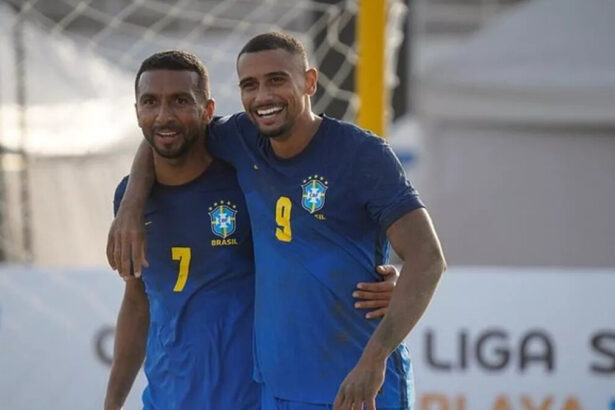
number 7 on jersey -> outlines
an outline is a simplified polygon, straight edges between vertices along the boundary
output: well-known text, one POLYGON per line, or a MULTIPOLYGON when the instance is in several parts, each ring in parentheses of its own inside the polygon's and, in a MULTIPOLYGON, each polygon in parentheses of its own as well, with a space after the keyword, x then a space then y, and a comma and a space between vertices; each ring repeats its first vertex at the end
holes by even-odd
POLYGON ((173 291, 176 292, 181 292, 184 288, 188 277, 190 264, 191 254, 191 247, 171 247, 172 255, 172 260, 179 261, 178 277, 175 285, 173 291))

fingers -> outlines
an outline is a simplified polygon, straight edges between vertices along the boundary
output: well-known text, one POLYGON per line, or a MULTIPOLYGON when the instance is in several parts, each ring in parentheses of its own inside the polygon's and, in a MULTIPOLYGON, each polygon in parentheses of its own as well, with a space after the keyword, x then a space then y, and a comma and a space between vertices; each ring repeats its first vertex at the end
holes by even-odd
POLYGON ((342 405, 344 401, 344 399, 343 392, 339 391, 338 391, 333 404, 333 410, 342 410, 342 405))
POLYGON ((355 303, 353 307, 360 309, 375 309, 384 307, 388 307, 390 301, 386 300, 371 300, 369 301, 360 301, 355 303))
POLYGON ((120 249, 119 254, 119 271, 121 276, 127 276, 132 274, 131 259, 131 244, 129 240, 124 236, 121 239, 119 246, 120 249))
POLYGON ((141 268, 149 266, 146 256, 146 238, 142 223, 133 218, 122 217, 118 215, 111 225, 107 240, 107 259, 112 269, 117 270, 120 276, 125 279, 133 277, 133 266, 134 268, 134 276, 141 277, 141 268))
POLYGON ((394 283, 396 283, 396 282, 399 277, 399 272, 395 266, 390 264, 388 265, 381 265, 377 266, 376 270, 379 274, 383 276, 385 281, 390 281, 394 283))
POLYGON ((112 266, 117 270, 121 277, 125 278, 126 276, 122 269, 121 264, 122 256, 121 251, 122 253, 121 241, 118 232, 114 232, 112 240, 113 241, 112 250, 112 262, 113 260, 112 266))
POLYGON ((141 254, 140 247, 133 247, 135 246, 131 247, 131 255, 130 259, 133 267, 133 273, 136 278, 142 277, 141 276, 141 266, 142 268, 141 259, 141 254))
POLYGON ((384 317, 387 312, 388 312, 388 306, 386 306, 367 313, 366 313, 365 317, 368 319, 374 319, 384 317))
POLYGON ((367 407, 371 401, 375 404, 375 397, 369 398, 365 396, 366 392, 356 386, 353 387, 353 383, 344 381, 338 391, 333 406, 333 410, 363 410, 364 402, 367 407))
POLYGON ((391 290, 387 291, 376 292, 356 291, 353 292, 352 296, 357 299, 368 300, 390 300, 392 294, 391 290))
POLYGON ((374 300, 370 301, 361 301, 354 304, 355 308, 360 309, 375 309, 366 313, 365 316, 368 319, 378 318, 384 316, 388 310, 389 300, 374 300))
POLYGON ((357 289, 369 292, 390 292, 395 288, 395 283, 388 281, 383 281, 381 282, 361 282, 357 284, 357 289))
POLYGON ((149 267, 149 263, 146 258, 146 251, 147 241, 145 236, 144 235, 141 247, 141 266, 145 267, 149 267))
POLYGON ((112 228, 111 228, 108 234, 106 248, 106 255, 108 263, 113 270, 116 270, 116 267, 114 255, 114 246, 115 244, 112 232, 112 228))
POLYGON ((131 250, 131 255, 132 265, 134 268, 134 277, 141 277, 141 268, 150 266, 145 258, 146 241, 144 235, 138 234, 132 239, 131 250))
POLYGON ((368 409, 376 410, 375 405, 375 400, 374 403, 374 407, 369 407, 369 401, 353 401, 350 399, 340 399, 339 398, 339 402, 337 396, 333 406, 333 410, 363 410, 363 403, 366 403, 368 409))
POLYGON ((333 410, 362 410, 363 406, 359 404, 352 402, 352 400, 345 398, 347 399, 341 399, 338 403, 334 402, 333 410))

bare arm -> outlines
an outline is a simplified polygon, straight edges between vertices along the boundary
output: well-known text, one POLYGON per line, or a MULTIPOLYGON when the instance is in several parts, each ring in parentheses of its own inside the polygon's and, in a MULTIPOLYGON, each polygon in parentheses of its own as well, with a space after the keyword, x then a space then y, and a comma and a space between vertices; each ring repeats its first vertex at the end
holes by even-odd
POLYGON ((134 158, 127 187, 116 216, 110 228, 107 243, 107 258, 112 269, 117 270, 122 277, 126 279, 132 274, 130 266, 134 266, 134 274, 139 278, 141 266, 148 266, 145 253, 146 239, 143 223, 143 215, 146 202, 155 180, 154 167, 152 149, 146 141, 142 141, 134 158))
POLYGON ((440 244, 426 209, 419 208, 405 215, 391 225, 387 231, 387 235, 393 247, 404 262, 397 285, 393 291, 388 311, 368 342, 359 361, 340 386, 334 405, 335 410, 358 408, 364 403, 369 410, 375 410, 375 397, 383 382, 387 358, 403 340, 416 324, 427 307, 446 265, 440 244))
POLYGON ((149 305, 142 280, 136 279, 131 279, 126 282, 124 297, 118 317, 115 336, 113 361, 109 378, 104 406, 105 410, 116 410, 121 409, 132 386, 145 357, 146 342, 149 325, 149 305))

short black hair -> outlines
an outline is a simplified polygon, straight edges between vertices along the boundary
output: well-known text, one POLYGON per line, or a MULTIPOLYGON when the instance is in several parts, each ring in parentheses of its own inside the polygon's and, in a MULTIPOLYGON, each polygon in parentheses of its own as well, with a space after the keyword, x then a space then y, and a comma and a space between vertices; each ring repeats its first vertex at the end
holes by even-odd
POLYGON ((308 60, 307 53, 304 46, 300 40, 290 34, 281 32, 268 32, 256 36, 247 42, 238 54, 237 61, 243 54, 269 50, 282 49, 292 54, 297 54, 301 56, 306 69, 308 66, 308 60))
POLYGON ((156 53, 147 58, 142 62, 135 79, 135 95, 138 91, 138 84, 141 74, 147 71, 160 70, 189 71, 195 72, 198 76, 198 94, 206 101, 210 99, 209 86, 209 77, 207 69, 201 60, 195 55, 189 52, 180 50, 170 50, 156 53))

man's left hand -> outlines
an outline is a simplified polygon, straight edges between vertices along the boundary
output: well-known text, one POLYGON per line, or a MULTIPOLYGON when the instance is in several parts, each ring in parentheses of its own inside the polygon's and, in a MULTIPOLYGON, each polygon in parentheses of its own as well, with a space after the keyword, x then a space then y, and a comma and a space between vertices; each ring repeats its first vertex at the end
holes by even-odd
POLYGON ((384 383, 386 360, 365 360, 363 357, 346 377, 339 388, 333 406, 333 410, 363 410, 364 408, 368 410, 376 410, 375 402, 378 392, 384 383))
POLYGON ((376 272, 383 276, 384 280, 379 282, 362 282, 357 284, 357 287, 352 296, 359 300, 355 304, 355 308, 364 309, 372 309, 364 316, 370 319, 384 316, 387 311, 393 290, 399 277, 399 271, 392 265, 381 265, 376 268, 376 272))

